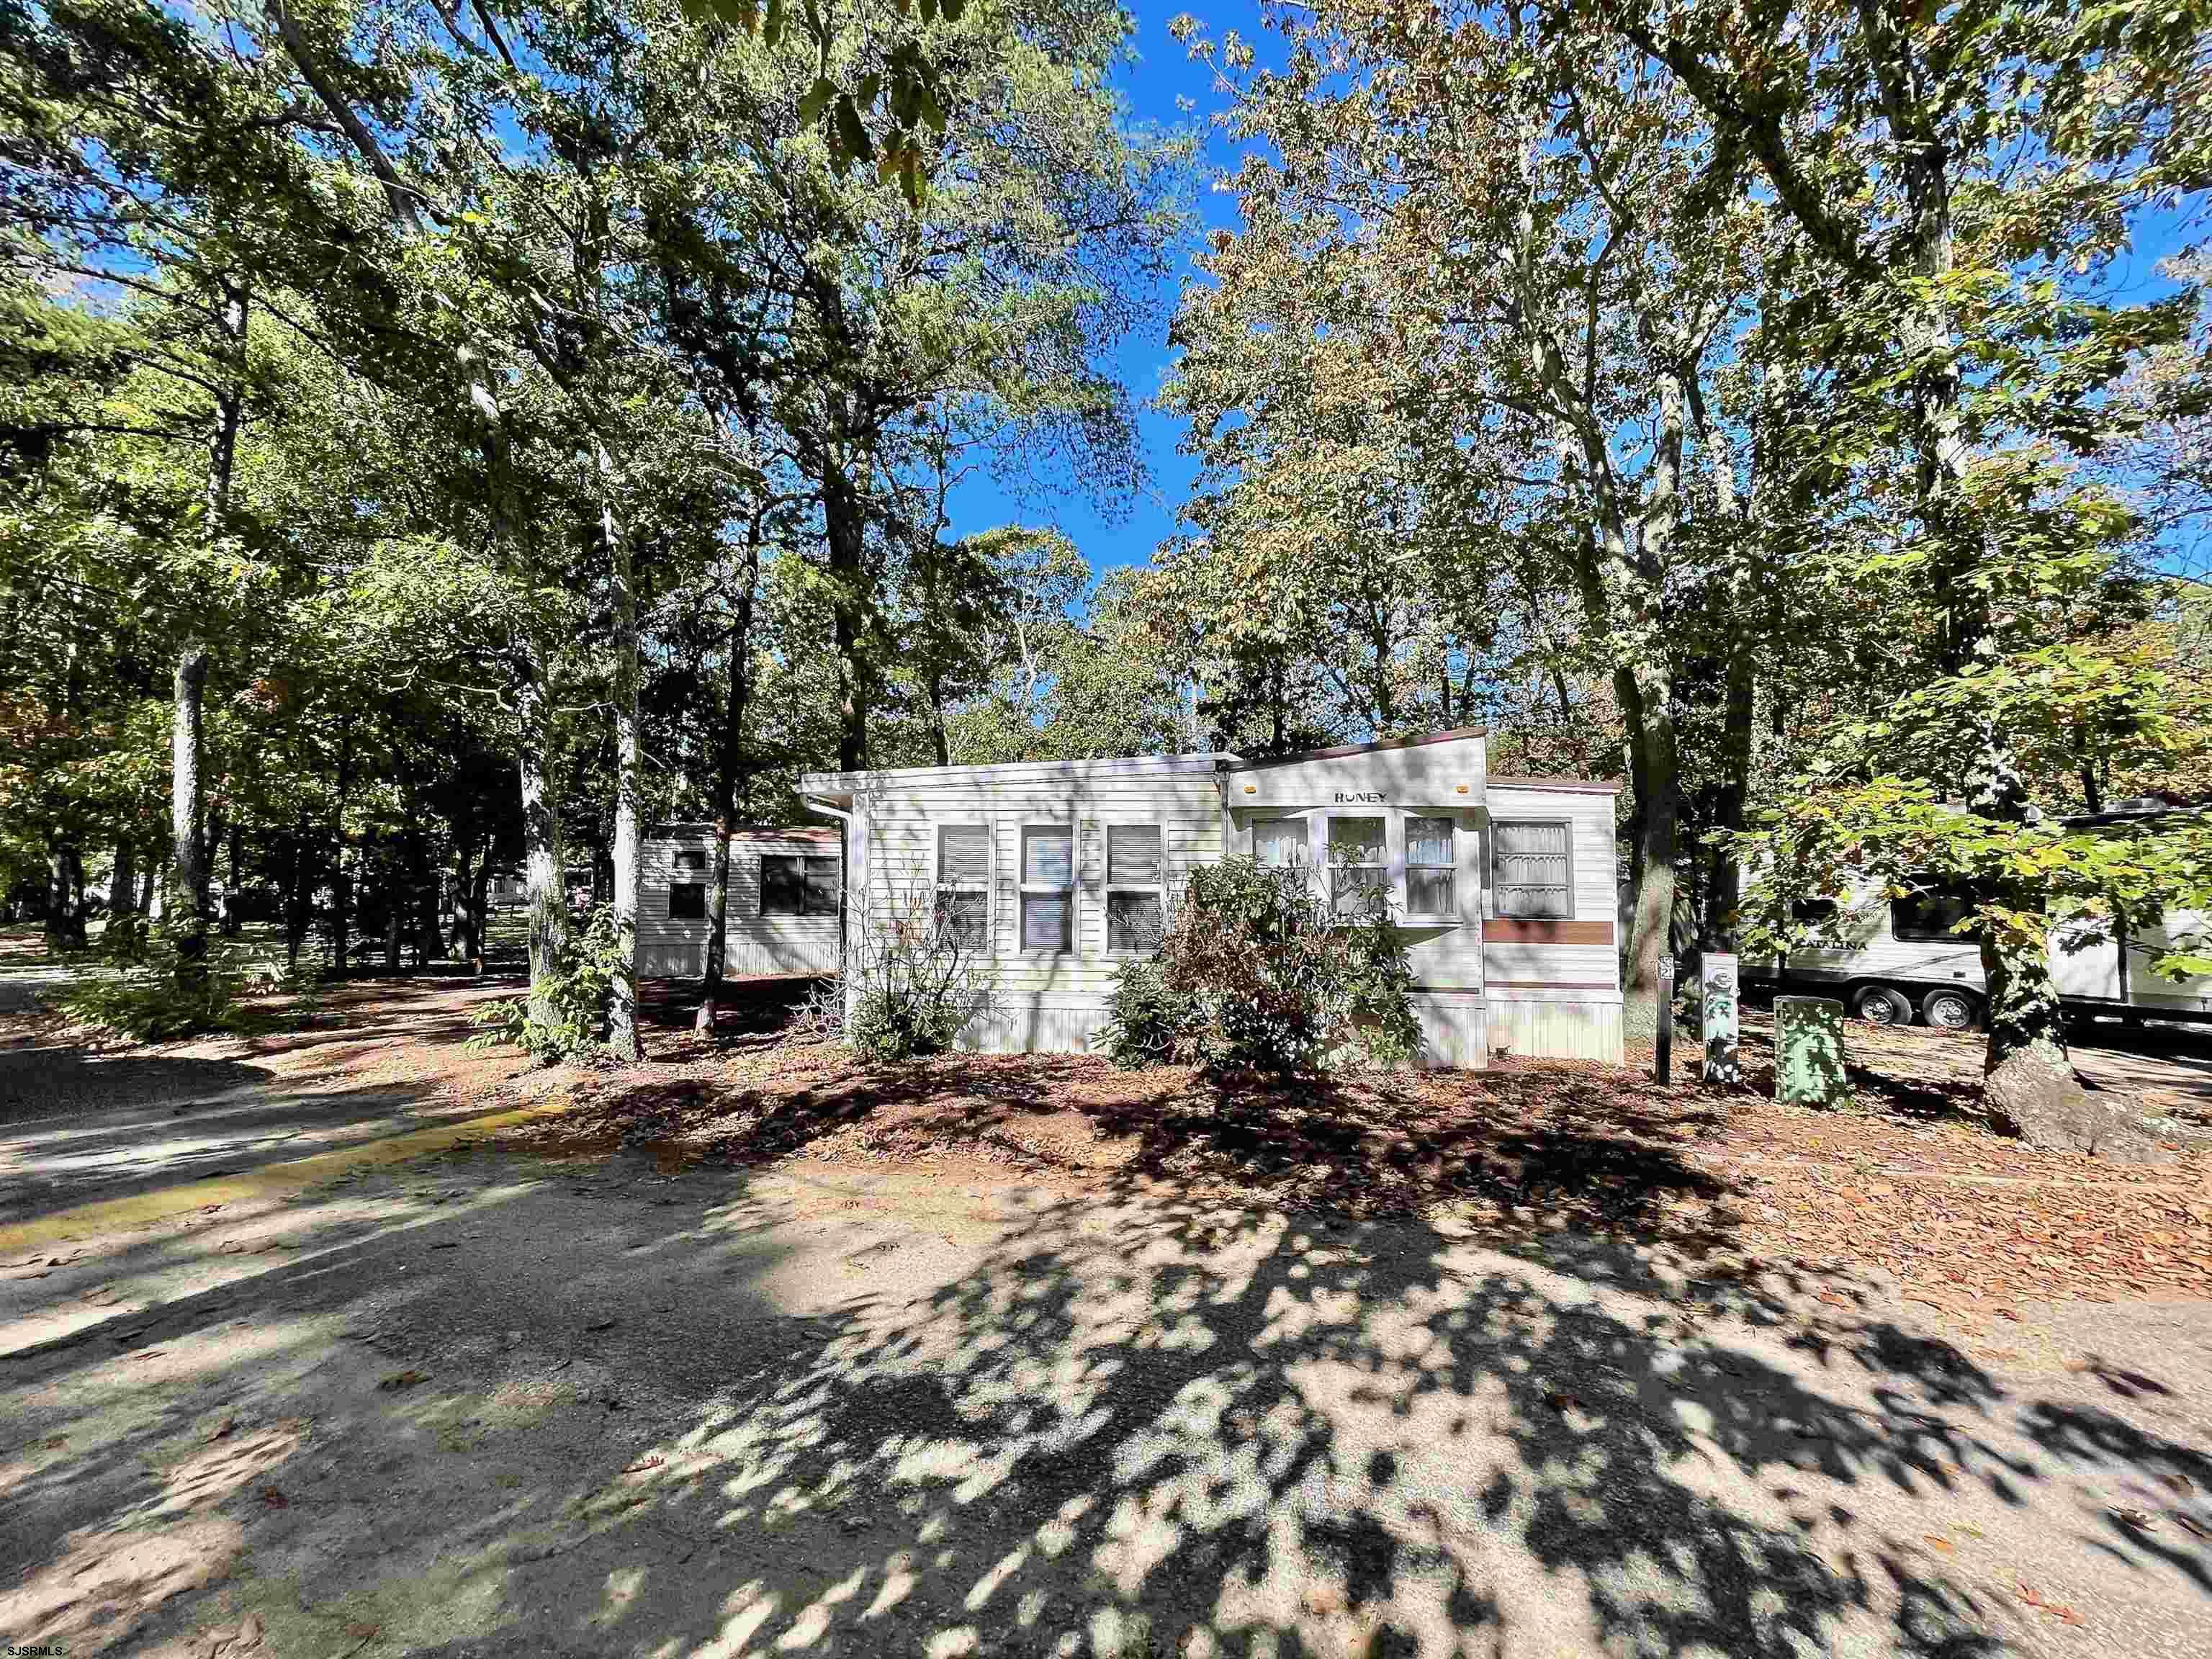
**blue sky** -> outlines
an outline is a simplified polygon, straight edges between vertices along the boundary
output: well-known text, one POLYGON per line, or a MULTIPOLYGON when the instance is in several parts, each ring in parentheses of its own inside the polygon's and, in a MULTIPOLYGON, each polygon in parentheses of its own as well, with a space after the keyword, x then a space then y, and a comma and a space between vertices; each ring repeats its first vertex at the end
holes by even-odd
MULTIPOLYGON (((957 489, 951 500, 954 535, 966 535, 1011 522, 1055 527, 1069 535, 1097 572, 1145 562, 1176 527, 1176 512, 1187 498, 1196 469, 1194 459, 1177 452, 1182 425, 1149 407, 1170 364, 1166 331, 1176 295, 1190 273, 1187 260, 1176 276, 1162 285, 1156 319, 1126 342, 1117 356, 1120 374, 1136 405, 1149 485, 1136 497, 1098 503, 1075 486, 1011 493, 980 472, 957 489)), ((1194 130, 1204 142, 1195 203, 1201 231, 1238 223, 1234 198, 1210 188, 1214 175, 1235 167, 1237 151, 1212 124, 1220 102, 1210 70, 1169 33, 1172 20, 1188 10, 1212 40, 1233 29, 1255 44, 1261 62, 1279 62, 1281 38, 1263 27, 1257 0, 1199 0, 1184 5, 1136 6, 1135 62, 1124 65, 1117 79, 1135 121, 1194 130)), ((2108 297, 2134 303, 2172 293, 2176 285, 2159 270, 2160 262, 2203 235, 2202 204, 2193 201, 2137 224, 2136 246, 2105 277, 2108 297)))
MULTIPOLYGON (((1175 528, 1175 512, 1187 496, 1196 468, 1191 458, 1177 453, 1182 423, 1149 409, 1170 363, 1166 326, 1184 271, 1163 288, 1154 324, 1127 341, 1118 356, 1118 372, 1139 410, 1139 428, 1151 482, 1144 495, 1113 503, 1105 512, 1078 489, 1050 493, 1047 499, 1015 499, 984 476, 965 481, 951 499, 953 535, 967 535, 1009 522, 1054 526, 1068 534, 1097 571, 1145 561, 1175 528)), ((1210 118, 1220 106, 1207 68, 1189 59, 1185 48, 1169 33, 1170 21, 1186 11, 1200 20, 1213 38, 1232 28, 1261 44, 1262 58, 1272 58, 1255 0, 1137 8, 1136 63, 1125 66, 1118 78, 1135 121, 1195 130, 1206 143, 1195 208, 1205 228, 1237 223, 1234 198, 1210 189, 1212 173, 1235 165, 1236 151, 1212 126, 1210 118)))

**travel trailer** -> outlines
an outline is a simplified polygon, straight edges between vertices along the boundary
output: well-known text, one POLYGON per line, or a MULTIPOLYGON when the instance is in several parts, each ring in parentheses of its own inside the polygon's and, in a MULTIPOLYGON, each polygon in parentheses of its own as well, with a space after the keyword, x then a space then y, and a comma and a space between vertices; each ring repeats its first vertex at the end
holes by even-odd
POLYGON ((1148 947, 1191 868, 1241 853, 1270 864, 1324 866, 1384 891, 1409 939, 1426 1064, 1480 1068, 1494 1051, 1620 1060, 1623 1043, 1613 782, 1489 775, 1484 732, 1467 729, 1260 761, 1219 754, 812 774, 799 781, 805 805, 843 822, 851 872, 844 890, 849 932, 882 926, 900 905, 930 904, 977 930, 998 987, 994 1006, 964 1034, 969 1045, 988 1050, 1085 1050, 1106 1024, 1117 967, 1148 947))
MULTIPOLYGON (((1986 985, 1976 939, 1954 932, 1971 909, 1961 894, 1934 884, 1883 903, 1872 886, 1839 901, 1807 901, 1796 907, 1798 921, 1830 923, 1839 940, 1796 950, 1779 965, 1746 963, 1747 977, 1771 979, 1783 986, 1839 994, 1851 1012, 1880 1025, 1922 1023, 1954 1030, 1972 1028, 1982 1018, 1986 985)), ((2172 911, 2154 925, 2119 939, 2109 921, 2076 920, 2055 929, 2048 957, 2051 972, 2068 1011, 2079 1016, 2190 1020, 2212 1018, 2212 976, 2175 981, 2154 975, 2150 963, 2174 941, 2202 935, 2209 917, 2197 911, 2172 911)), ((2155 801, 2067 821, 2079 826, 2145 823, 2166 815, 2171 809, 2155 801)))

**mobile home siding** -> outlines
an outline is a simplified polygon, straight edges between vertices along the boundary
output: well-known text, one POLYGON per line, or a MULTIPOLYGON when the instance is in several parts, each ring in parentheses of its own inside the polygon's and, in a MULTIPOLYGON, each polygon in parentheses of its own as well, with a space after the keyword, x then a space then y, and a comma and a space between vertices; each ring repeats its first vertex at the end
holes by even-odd
POLYGON ((998 767, 878 775, 897 781, 855 794, 855 821, 865 821, 865 895, 855 895, 855 927, 880 930, 896 912, 932 905, 936 884, 937 831, 941 825, 983 824, 990 830, 988 931, 1000 1007, 968 1035, 975 1044, 1082 1051, 1103 1022, 1121 958, 1106 950, 1104 841, 1107 823, 1160 823, 1165 872, 1170 892, 1198 866, 1224 856, 1217 781, 1210 757, 1152 761, 1110 761, 1048 767, 998 767), (1073 950, 1055 954, 1024 951, 1020 943, 1023 836, 1026 826, 1068 827, 1073 842, 1073 950))
MULTIPOLYGON (((836 973, 839 965, 840 938, 837 915, 803 916, 762 915, 762 855, 836 856, 840 849, 834 835, 782 835, 746 830, 732 834, 725 939, 725 974, 732 977, 763 975, 836 973)), ((708 921, 672 917, 671 889, 679 882, 712 882, 713 832, 705 828, 687 826, 647 836, 641 847, 638 926, 640 975, 647 977, 695 977, 703 974, 708 921), (680 868, 678 857, 685 852, 703 854, 703 870, 680 868)))
POLYGON ((1613 794, 1609 787, 1492 778, 1486 791, 1490 822, 1565 822, 1568 826, 1573 915, 1556 922, 1498 917, 1489 845, 1482 860, 1485 973, 1493 1048, 1522 1054, 1621 1061, 1624 1048, 1617 921, 1619 905, 1613 794))
POLYGON ((1476 1068, 1486 1064, 1492 1048, 1618 1060, 1621 1054, 1612 787, 1554 780, 1490 781, 1480 734, 1455 732, 1428 740, 1256 763, 1213 755, 809 775, 801 797, 850 812, 848 917, 856 945, 877 935, 902 911, 927 915, 936 901, 939 832, 950 825, 986 830, 986 932, 996 1005, 962 1035, 971 1047, 1078 1051, 1096 1046, 1122 958, 1108 949, 1108 840, 1114 825, 1158 824, 1169 902, 1196 866, 1254 850, 1254 825, 1267 818, 1301 818, 1316 857, 1324 857, 1332 818, 1381 818, 1388 876, 1398 902, 1406 902, 1408 819, 1449 819, 1455 881, 1449 915, 1403 916, 1426 1064, 1476 1068), (1539 927, 1494 917, 1489 868, 1497 819, 1540 818, 1568 825, 1572 915, 1539 927), (1071 948, 1064 951, 1025 951, 1021 941, 1024 829, 1063 827, 1070 836, 1071 948))

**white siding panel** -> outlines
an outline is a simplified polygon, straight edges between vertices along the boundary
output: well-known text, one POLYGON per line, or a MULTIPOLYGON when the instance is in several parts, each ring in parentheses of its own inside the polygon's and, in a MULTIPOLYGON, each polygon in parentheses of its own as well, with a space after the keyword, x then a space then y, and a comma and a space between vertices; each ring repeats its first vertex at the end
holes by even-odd
MULTIPOLYGON (((840 963, 837 917, 763 916, 760 913, 761 858, 763 853, 833 857, 838 849, 832 842, 745 840, 732 842, 726 927, 726 973, 731 975, 802 973, 834 974, 840 963)), ((712 881, 713 842, 706 836, 647 839, 641 848, 639 914, 639 971, 642 977, 695 977, 703 973, 708 924, 706 919, 677 919, 669 915, 670 888, 678 879, 703 884, 712 881), (678 854, 685 850, 704 854, 708 867, 700 871, 678 870, 678 854)))
POLYGON ((1625 1057, 1620 1003, 1618 996, 1572 1000, 1563 997, 1522 997, 1492 990, 1488 1007, 1488 1042, 1492 1048, 1526 1057, 1590 1059, 1620 1065, 1625 1057))

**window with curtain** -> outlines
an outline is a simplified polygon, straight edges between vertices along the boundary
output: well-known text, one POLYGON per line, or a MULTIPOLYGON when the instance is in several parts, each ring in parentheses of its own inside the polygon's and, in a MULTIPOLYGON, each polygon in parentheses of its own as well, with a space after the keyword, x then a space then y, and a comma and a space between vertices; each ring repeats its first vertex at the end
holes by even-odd
POLYGON ((668 889, 668 915, 671 920, 703 920, 706 915, 706 886, 700 883, 676 883, 668 889))
POLYGON ((1492 884, 1497 915, 1503 917, 1569 918, 1573 915, 1569 827, 1565 823, 1498 821, 1492 825, 1492 884))
POLYGON ((1070 825, 1031 825, 1023 828, 1020 908, 1021 949, 1030 952, 1064 953, 1073 950, 1073 827, 1070 825))
POLYGON ((1263 866, 1283 867, 1311 864, 1309 830, 1304 818, 1261 819, 1252 825, 1254 859, 1263 866))
POLYGON ((1339 915, 1351 916, 1369 914, 1378 894, 1386 902, 1390 892, 1383 818, 1377 817, 1331 817, 1328 821, 1328 845, 1332 908, 1339 915))
POLYGON ((836 856, 799 855, 764 854, 761 860, 761 915, 835 916, 838 911, 840 860, 836 856))
POLYGON ((681 849, 677 852, 675 862, 677 869, 687 871, 703 871, 707 866, 707 856, 704 849, 681 849))
POLYGON ((1158 824, 1114 824, 1107 826, 1107 944, 1109 952, 1147 951, 1158 947, 1164 926, 1164 828, 1158 824))
POLYGON ((936 910, 937 925, 968 947, 986 948, 988 937, 988 882, 990 862, 990 831, 988 824, 939 825, 936 910))
POLYGON ((1407 911, 1409 915, 1449 916, 1456 915, 1454 824, 1450 818, 1408 817, 1406 822, 1407 911))

